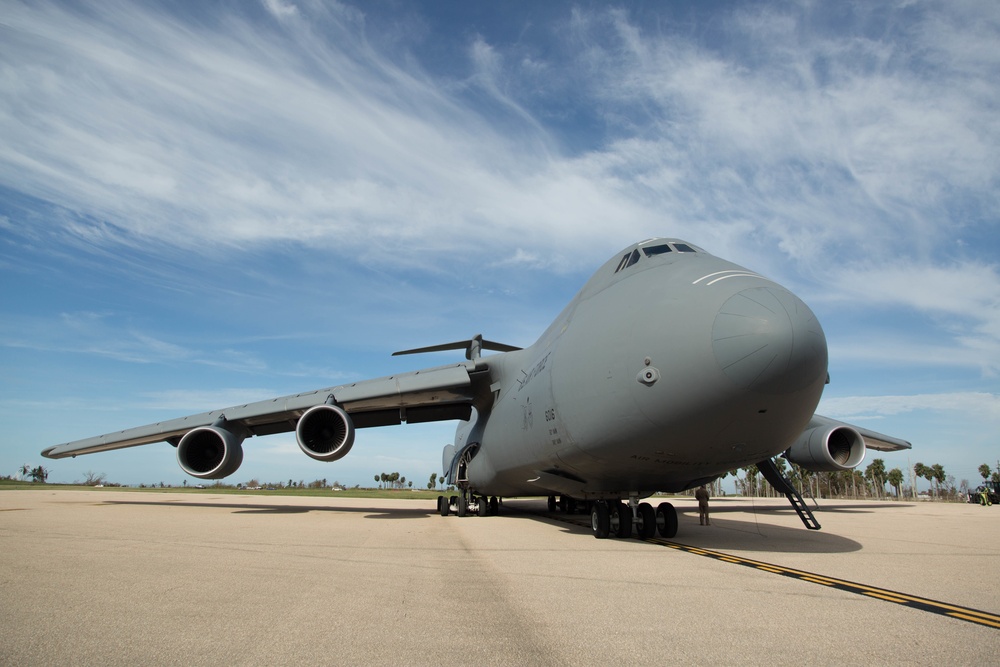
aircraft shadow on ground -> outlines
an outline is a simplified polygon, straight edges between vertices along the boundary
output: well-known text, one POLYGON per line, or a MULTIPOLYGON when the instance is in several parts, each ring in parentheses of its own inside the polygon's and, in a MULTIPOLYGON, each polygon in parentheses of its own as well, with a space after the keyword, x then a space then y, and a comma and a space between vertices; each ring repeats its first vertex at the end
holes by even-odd
POLYGON ((423 518, 438 513, 431 508, 427 507, 411 508, 322 506, 283 505, 279 504, 251 505, 232 503, 173 501, 116 501, 104 501, 100 504, 157 507, 215 509, 231 509, 233 514, 245 514, 282 515, 303 514, 311 512, 323 512, 357 514, 365 514, 365 518, 378 519, 404 519, 423 518))
MULTIPOLYGON (((676 537, 666 541, 715 550, 749 550, 779 553, 847 553, 861 550, 863 545, 853 540, 827 532, 807 530, 804 526, 800 528, 792 528, 735 519, 726 519, 721 523, 705 526, 681 520, 676 537)), ((589 525, 564 522, 560 529, 564 532, 594 539, 589 525)), ((583 522, 587 517, 577 517, 583 522)))
MULTIPOLYGON (((679 508, 680 524, 676 537, 666 541, 715 550, 748 550, 781 553, 847 553, 861 550, 864 546, 857 541, 828 532, 807 530, 804 526, 789 527, 730 517, 717 517, 718 521, 707 527, 694 523, 697 513, 696 509, 679 508)), ((518 508, 508 512, 505 516, 556 522, 562 532, 583 538, 594 539, 588 515, 552 513, 524 508, 518 508)), ((773 515, 785 509, 773 508, 773 515)), ((731 512, 747 511, 733 507, 731 512)), ((713 517, 718 514, 713 507, 713 517)), ((616 538, 607 538, 613 542, 616 538)))
MULTIPOLYGON (((839 504, 835 501, 820 501, 818 508, 811 500, 806 500, 806 505, 815 513, 818 519, 823 513, 835 513, 864 514, 887 509, 900 509, 913 506, 909 503, 897 502, 868 502, 863 505, 851 504, 839 504)), ((794 514, 794 510, 786 500, 768 499, 761 503, 754 503, 748 508, 745 504, 740 506, 728 505, 724 501, 712 503, 710 507, 712 514, 731 512, 755 512, 759 514, 794 514)), ((677 507, 678 512, 697 514, 697 507, 677 507)))
MULTIPOLYGON (((735 518, 729 514, 748 512, 746 507, 726 507, 721 503, 711 509, 716 521, 710 528, 693 523, 696 509, 683 507, 677 508, 681 520, 678 535, 670 541, 710 549, 746 549, 779 553, 844 553, 861 550, 862 544, 828 532, 807 530, 803 527, 789 527, 735 518)), ((369 519, 420 519, 438 514, 434 508, 416 502, 413 508, 364 506, 322 506, 270 503, 262 505, 247 505, 242 503, 138 500, 102 501, 102 505, 165 507, 176 509, 229 509, 234 514, 261 515, 289 515, 316 512, 360 514, 369 519)), ((575 537, 594 539, 587 514, 548 513, 532 506, 523 507, 511 504, 500 511, 503 517, 518 520, 542 521, 555 524, 561 532, 575 537)), ((761 517, 794 512, 790 509, 771 505, 755 506, 752 511, 761 517)), ((822 506, 822 511, 867 511, 869 506, 860 509, 855 506, 822 506)), ((440 517, 444 520, 490 521, 492 517, 469 517, 462 519, 451 517, 440 517)), ((888 503, 886 507, 900 507, 900 503, 888 503)), ((817 513, 817 517, 822 523, 822 513, 817 513)))

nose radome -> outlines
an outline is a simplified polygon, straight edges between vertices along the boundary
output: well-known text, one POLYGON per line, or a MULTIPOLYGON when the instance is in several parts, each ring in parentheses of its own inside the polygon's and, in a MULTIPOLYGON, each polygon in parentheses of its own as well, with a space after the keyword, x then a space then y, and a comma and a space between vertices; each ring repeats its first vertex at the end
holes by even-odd
POLYGON ((764 394, 784 394, 803 389, 827 373, 827 347, 824 333, 816 317, 806 304, 786 290, 776 287, 757 287, 741 291, 729 298, 720 309, 713 324, 712 341, 715 356, 725 374, 740 387, 764 394))

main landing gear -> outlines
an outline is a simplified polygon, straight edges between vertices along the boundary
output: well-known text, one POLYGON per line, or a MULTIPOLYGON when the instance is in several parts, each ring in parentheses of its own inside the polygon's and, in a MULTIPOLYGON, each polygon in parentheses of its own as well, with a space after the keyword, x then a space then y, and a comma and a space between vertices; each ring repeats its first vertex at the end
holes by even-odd
POLYGON ((475 496, 464 490, 460 495, 447 496, 438 496, 437 503, 438 512, 442 516, 447 516, 453 512, 461 517, 471 515, 486 516, 499 514, 500 501, 499 497, 475 496))
POLYGON ((630 498, 628 505, 619 500, 599 500, 592 503, 591 512, 591 524, 595 538, 603 539, 613 535, 622 538, 631 537, 634 528, 637 539, 648 539, 654 537, 657 531, 664 538, 670 539, 676 536, 678 524, 676 509, 669 503, 662 503, 654 510, 649 503, 638 503, 636 498, 630 498))

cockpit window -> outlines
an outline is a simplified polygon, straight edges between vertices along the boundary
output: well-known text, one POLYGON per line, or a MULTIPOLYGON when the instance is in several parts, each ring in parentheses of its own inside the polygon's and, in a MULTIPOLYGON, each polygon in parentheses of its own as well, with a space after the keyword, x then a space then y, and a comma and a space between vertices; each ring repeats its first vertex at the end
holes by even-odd
POLYGON ((669 245, 657 245, 655 246, 644 247, 643 251, 647 257, 652 257, 658 255, 668 253, 673 251, 669 245))
POLYGON ((693 248, 686 244, 680 243, 675 243, 674 246, 678 252, 683 252, 692 253, 697 252, 693 248))
POLYGON ((616 273, 635 264, 640 259, 640 255, 637 249, 623 256, 616 270, 616 273))

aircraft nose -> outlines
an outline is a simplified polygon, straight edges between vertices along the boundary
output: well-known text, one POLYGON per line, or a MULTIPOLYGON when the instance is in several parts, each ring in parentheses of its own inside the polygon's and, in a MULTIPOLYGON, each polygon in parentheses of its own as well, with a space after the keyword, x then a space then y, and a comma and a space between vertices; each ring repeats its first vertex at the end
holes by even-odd
POLYGON ((825 378, 827 370, 827 347, 824 333, 815 315, 798 297, 779 287, 767 286, 745 289, 735 294, 722 305, 714 321, 712 332, 713 352, 724 373, 740 387, 764 394, 785 394, 803 389, 821 377, 825 378))

